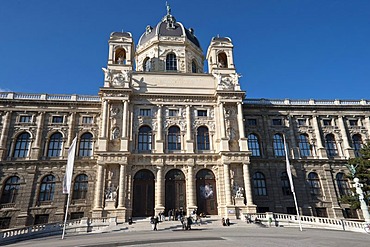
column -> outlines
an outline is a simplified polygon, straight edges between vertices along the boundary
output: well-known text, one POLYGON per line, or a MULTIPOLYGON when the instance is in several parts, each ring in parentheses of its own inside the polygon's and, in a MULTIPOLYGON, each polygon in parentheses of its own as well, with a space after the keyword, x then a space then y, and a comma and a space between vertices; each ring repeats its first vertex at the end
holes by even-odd
MULTIPOLYGON (((296 140, 294 128, 293 117, 289 115, 288 114, 289 128, 289 134, 291 145, 291 147, 290 147, 293 151, 293 158, 299 157, 298 148, 298 144, 297 146, 296 140)), ((288 149, 289 147, 287 146, 287 150, 289 156, 289 150, 291 149, 288 149)))
POLYGON ((94 209, 102 209, 103 191, 104 172, 104 168, 103 165, 98 164, 98 169, 96 183, 96 188, 94 196, 94 209))
POLYGON ((125 164, 121 164, 120 167, 119 187, 118 204, 118 208, 122 208, 125 207, 125 178, 126 174, 125 169, 125 164))
POLYGON ((0 149, 5 147, 6 145, 7 135, 9 127, 9 122, 11 114, 10 110, 9 112, 8 110, 3 118, 3 126, 1 134, 0 145, 0 149))
POLYGON ((108 112, 108 102, 105 98, 103 101, 103 114, 101 122, 101 130, 100 137, 102 138, 106 138, 107 126, 108 122, 107 124, 108 112))
POLYGON ((40 112, 38 117, 37 120, 37 129, 36 134, 32 148, 31 159, 38 159, 40 155, 41 139, 44 137, 42 137, 44 118, 45 113, 44 112, 40 112))
POLYGON ((318 118, 317 116, 313 116, 313 125, 315 132, 316 137, 317 151, 319 158, 326 158, 327 156, 325 149, 323 146, 321 135, 321 133, 319 125, 318 118))
POLYGON ((187 130, 186 135, 187 135, 186 139, 187 141, 191 141, 192 140, 191 131, 192 127, 191 129, 191 109, 190 105, 187 105, 186 108, 186 116, 187 126, 187 130))
MULTIPOLYGON (((5 115, 4 117, 3 115, 3 122, 2 120, 3 125, 2 132, 1 130, 0 145, 0 160, 4 159, 6 155, 6 141, 7 143, 10 122, 11 112, 9 111, 7 111, 5 115)), ((11 154, 13 153, 8 153, 11 154)))
MULTIPOLYGON (((351 149, 348 138, 343 116, 339 116, 338 119, 340 129, 343 141, 343 145, 344 151, 343 149, 343 154, 346 158, 350 158, 351 154, 350 151, 351 149)), ((352 151, 352 153, 354 157, 354 153, 352 151)))
POLYGON ((249 165, 247 164, 243 164, 243 174, 245 190, 245 194, 247 202, 247 206, 254 206, 253 200, 252 193, 251 179, 249 171, 249 165))
POLYGON ((162 127, 163 129, 162 124, 162 107, 161 105, 157 105, 158 109, 157 114, 157 138, 155 138, 159 141, 161 141, 163 139, 162 136, 162 127))
POLYGON ((162 130, 163 130, 162 115, 162 105, 157 105, 158 109, 157 110, 157 130, 155 147, 155 151, 158 153, 163 153, 164 147, 163 135, 162 130))
MULTIPOLYGON (((68 125, 68 134, 66 146, 67 147, 70 148, 68 147, 72 144, 71 143, 75 136, 74 133, 74 127, 75 117, 75 113, 71 113, 68 122, 69 120, 68 125)), ((67 148, 65 149, 69 150, 67 148)))
POLYGON ((245 137, 244 125, 243 120, 242 102, 238 102, 237 105, 237 116, 239 132, 239 145, 240 151, 248 151, 248 145, 247 140, 245 137))
POLYGON ((230 179, 229 164, 224 164, 224 174, 225 192, 226 202, 226 206, 232 205, 231 196, 231 190, 230 179))
POLYGON ((219 106, 220 122, 220 128, 221 128, 220 132, 221 138, 226 138, 225 131, 225 126, 224 111, 224 107, 222 101, 219 106))
POLYGON ((163 170, 163 166, 157 166, 157 171, 156 188, 156 208, 157 210, 161 210, 164 206, 163 199, 164 199, 163 195, 164 195, 163 191, 164 187, 163 170))
POLYGON ((192 207, 195 206, 195 200, 194 200, 196 192, 195 187, 195 185, 194 180, 195 182, 194 174, 194 170, 193 165, 188 165, 188 182, 187 180, 188 188, 188 206, 192 207))
POLYGON ((122 137, 124 140, 127 136, 127 120, 128 104, 128 100, 124 100, 123 102, 123 106, 122 123, 122 137))
POLYGON ((237 116, 238 122, 239 133, 240 139, 245 138, 244 127, 243 120, 242 103, 240 102, 237 103, 238 112, 237 116))

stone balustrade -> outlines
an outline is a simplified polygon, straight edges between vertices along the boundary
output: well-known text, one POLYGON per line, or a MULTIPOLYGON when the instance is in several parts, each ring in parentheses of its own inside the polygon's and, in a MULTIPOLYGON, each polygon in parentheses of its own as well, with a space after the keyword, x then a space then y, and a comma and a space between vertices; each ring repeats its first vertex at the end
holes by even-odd
POLYGON ((100 102, 100 97, 98 96, 86 95, 76 95, 54 94, 40 94, 24 93, 4 92, 0 92, 0 99, 8 99, 25 100, 29 100, 50 101, 70 101, 87 102, 85 101, 92 102, 100 102))
MULTIPOLYGON (((337 230, 351 231, 356 232, 360 232, 365 233, 364 227, 366 223, 364 222, 353 221, 342 219, 326 218, 322 217, 306 216, 300 216, 301 224, 303 228, 319 228, 337 230)), ((252 214, 248 214, 253 217, 251 219, 257 218, 267 225, 270 217, 273 220, 272 224, 278 226, 282 226, 287 227, 292 226, 296 227, 299 226, 299 221, 297 215, 283 214, 269 212, 261 214, 262 213, 252 214)))
MULTIPOLYGON (((0 245, 3 245, 13 243, 24 240, 62 234, 63 228, 63 223, 58 222, 54 223, 43 224, 25 227, 19 228, 0 231, 0 245)), ((80 219, 67 221, 66 224, 66 235, 94 232, 98 231, 110 226, 118 224, 116 218, 90 218, 85 217, 80 219)))
POLYGON ((329 105, 341 105, 348 106, 355 105, 353 106, 359 105, 370 105, 370 101, 368 100, 315 100, 311 99, 307 100, 301 100, 279 99, 246 99, 242 102, 245 104, 252 105, 329 105))

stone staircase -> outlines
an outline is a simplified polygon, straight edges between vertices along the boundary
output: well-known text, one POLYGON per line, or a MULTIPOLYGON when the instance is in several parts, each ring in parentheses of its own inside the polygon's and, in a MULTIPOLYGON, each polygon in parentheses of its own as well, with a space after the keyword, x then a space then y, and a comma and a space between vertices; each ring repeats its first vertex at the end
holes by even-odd
MULTIPOLYGON (((110 226, 98 232, 109 232, 120 231, 124 232, 141 231, 151 231, 152 227, 150 223, 150 217, 145 218, 133 218, 133 222, 130 226, 127 222, 118 224, 114 226, 110 226)), ((193 229, 198 229, 217 228, 222 227, 221 217, 217 216, 208 216, 205 218, 201 218, 201 221, 196 223, 194 221, 191 227, 193 229)), ((175 231, 182 230, 182 226, 180 221, 171 221, 165 220, 167 221, 160 222, 157 227, 158 231, 169 230, 175 231)), ((231 227, 245 227, 252 228, 264 226, 263 224, 249 224, 243 220, 231 220, 231 227)))

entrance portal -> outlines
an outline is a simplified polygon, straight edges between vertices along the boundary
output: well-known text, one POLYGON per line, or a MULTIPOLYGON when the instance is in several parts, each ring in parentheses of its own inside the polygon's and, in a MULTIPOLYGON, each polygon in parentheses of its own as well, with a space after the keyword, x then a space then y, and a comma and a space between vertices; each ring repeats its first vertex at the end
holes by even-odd
POLYGON ((154 176, 152 172, 148 170, 144 169, 137 172, 134 177, 133 188, 133 211, 132 215, 135 217, 142 216, 154 216, 154 176))
POLYGON ((165 204, 166 216, 170 209, 176 209, 180 210, 183 209, 186 213, 186 191, 185 176, 181 170, 177 169, 173 169, 168 172, 167 173, 165 179, 165 204))
POLYGON ((216 184, 215 177, 212 171, 208 169, 203 169, 198 172, 196 176, 197 200, 198 213, 204 213, 208 215, 216 215, 218 214, 217 205, 217 201, 216 184))

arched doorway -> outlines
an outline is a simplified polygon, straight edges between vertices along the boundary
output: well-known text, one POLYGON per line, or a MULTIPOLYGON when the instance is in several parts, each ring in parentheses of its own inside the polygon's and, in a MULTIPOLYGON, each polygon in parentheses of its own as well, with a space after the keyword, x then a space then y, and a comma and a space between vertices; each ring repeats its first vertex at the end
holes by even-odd
POLYGON ((180 210, 183 209, 186 213, 186 191, 185 176, 183 172, 181 170, 177 169, 173 169, 168 172, 167 173, 165 177, 165 206, 166 214, 171 209, 176 209, 180 210))
POLYGON ((216 215, 218 214, 217 207, 217 201, 216 182, 215 177, 212 171, 208 169, 203 169, 198 172, 196 176, 197 200, 198 213, 204 213, 208 215, 216 215))
POLYGON ((154 176, 152 172, 148 170, 144 169, 137 172, 134 177, 133 188, 133 211, 132 215, 135 217, 140 216, 154 216, 154 176))

